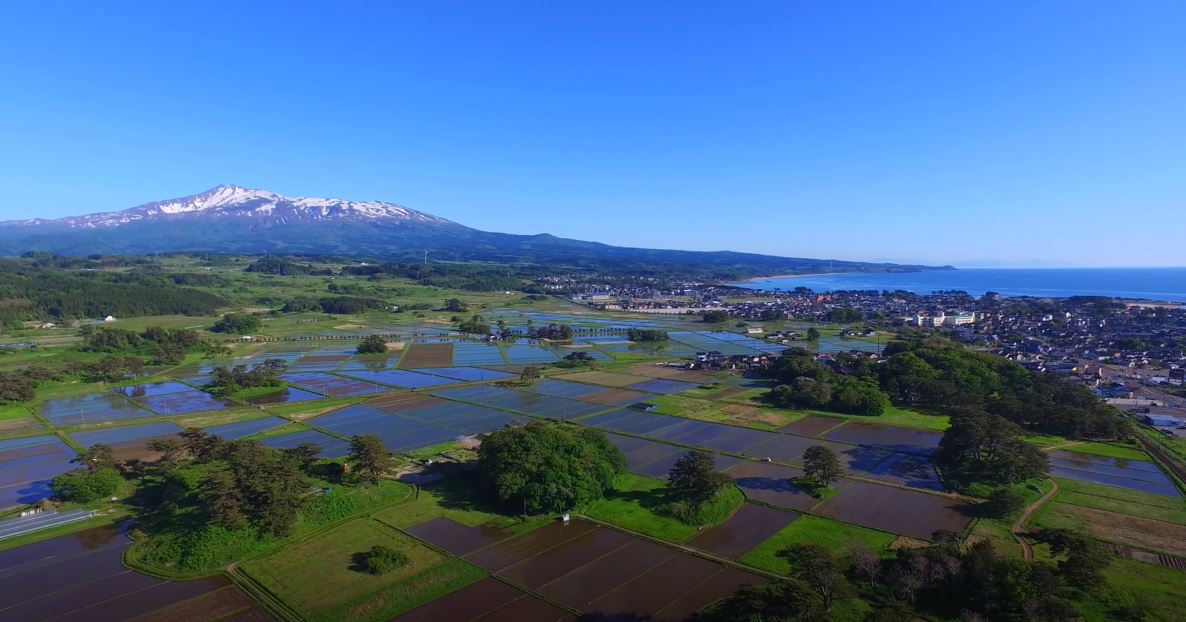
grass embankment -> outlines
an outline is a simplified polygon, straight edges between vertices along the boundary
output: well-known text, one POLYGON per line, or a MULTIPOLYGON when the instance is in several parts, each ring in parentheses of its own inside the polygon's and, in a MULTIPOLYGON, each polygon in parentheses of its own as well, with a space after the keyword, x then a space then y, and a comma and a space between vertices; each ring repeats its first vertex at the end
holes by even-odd
POLYGON ((307 620, 385 620, 465 586, 486 576, 484 571, 463 561, 443 555, 390 527, 371 518, 360 518, 266 556, 243 563, 240 569, 307 620), (367 574, 360 566, 360 554, 377 545, 387 546, 406 555, 411 563, 384 575, 367 574))
POLYGON ((1182 595, 1186 593, 1186 572, 1123 558, 1113 558, 1105 573, 1109 586, 1077 601, 1079 611, 1087 622, 1111 622, 1120 618, 1117 610, 1133 607, 1136 602, 1136 608, 1145 612, 1144 620, 1182 620, 1182 595))
POLYGON ((469 527, 484 525, 500 528, 512 534, 525 532, 548 523, 549 517, 524 519, 502 513, 481 495, 473 482, 461 477, 449 477, 420 488, 415 496, 393 506, 375 513, 374 518, 393 527, 402 529, 438 518, 445 518, 469 527))
POLYGON ((216 526, 204 525, 196 529, 154 533, 131 548, 127 554, 128 563, 148 572, 164 576, 200 576, 231 563, 253 557, 281 547, 312 532, 360 514, 398 502, 411 494, 411 489, 404 484, 392 481, 383 481, 380 488, 367 484, 355 486, 334 485, 331 492, 314 498, 300 514, 297 524, 290 535, 285 537, 265 536, 252 527, 233 531, 216 526))
POLYGON ((726 521, 744 502, 744 495, 737 487, 730 484, 723 487, 714 500, 706 504, 693 515, 679 519, 670 514, 671 499, 666 483, 661 480, 625 473, 615 477, 614 488, 603 499, 592 504, 584 513, 589 517, 666 541, 678 543, 686 541, 696 533, 698 527, 717 524, 726 521))
MULTIPOLYGON (((1053 487, 1049 479, 1032 479, 1015 485, 1010 487, 1020 495, 1024 502, 1020 509, 1006 516, 993 518, 984 516, 975 519, 969 530, 971 540, 987 539, 992 542, 996 551, 1002 555, 1019 559, 1023 558, 1023 552, 1013 535, 1011 529, 1014 522, 1021 517, 1027 507, 1039 500, 1053 487)), ((988 497, 992 487, 984 487, 974 487, 968 493, 980 497, 988 497)))
POLYGON ((1114 458, 1122 460, 1151 461, 1150 456, 1135 444, 1124 444, 1097 442, 1082 442, 1068 445, 1061 449, 1065 451, 1103 457, 1114 458))
POLYGON ((890 544, 896 539, 895 535, 826 518, 809 515, 802 515, 773 536, 739 558, 742 563, 764 570, 784 575, 790 571, 789 563, 777 556, 778 552, 795 544, 808 543, 821 547, 835 555, 845 555, 854 541, 863 544, 876 553, 883 556, 890 554, 890 544))

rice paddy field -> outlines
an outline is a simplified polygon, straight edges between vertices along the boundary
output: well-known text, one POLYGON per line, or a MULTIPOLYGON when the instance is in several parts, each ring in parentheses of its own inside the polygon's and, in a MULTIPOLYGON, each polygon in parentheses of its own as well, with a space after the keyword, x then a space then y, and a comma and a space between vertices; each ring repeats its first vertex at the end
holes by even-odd
MULTIPOLYGON (((761 380, 695 371, 664 364, 707 351, 747 355, 779 353, 784 347, 734 332, 706 330, 687 319, 599 314, 558 302, 531 305, 490 294, 460 293, 473 308, 524 333, 526 324, 568 323, 578 331, 571 345, 526 339, 491 344, 451 334, 445 313, 363 314, 348 319, 309 313, 264 318, 263 336, 287 341, 234 344, 232 356, 219 360, 189 360, 124 385, 54 387, 31 405, 0 411, 0 510, 47 497, 51 478, 72 468, 79 451, 95 443, 111 444, 122 457, 147 456, 146 443, 194 425, 226 439, 255 439, 276 449, 316 443, 325 459, 346 457, 354 434, 375 434, 392 451, 421 458, 495 430, 542 419, 559 419, 602 430, 627 460, 619 491, 568 523, 519 520, 481 505, 472 490, 451 489, 449 482, 424 483, 418 495, 245 562, 233 580, 271 595, 302 620, 450 620, 684 619, 745 583, 762 583, 789 570, 776 553, 789 544, 808 540, 840 555, 855 541, 888 556, 895 542, 927 540, 939 529, 967 535, 983 531, 972 500, 946 492, 930 461, 947 418, 894 408, 878 419, 770 408, 759 399, 770 387, 761 380), (716 520, 698 529, 671 518, 645 500, 659 493, 674 463, 692 449, 708 451, 737 501, 716 520), (258 363, 273 357, 286 361, 285 387, 239 398, 216 398, 203 389, 214 365, 258 363), (839 455, 847 475, 822 494, 799 487, 803 452, 819 444, 839 455), (382 542, 409 555, 412 566, 379 578, 357 571, 354 555, 382 542), (354 349, 359 334, 399 334, 386 355, 357 356, 354 349), (671 339, 660 345, 631 343, 619 332, 627 327, 668 329, 671 339), (589 352, 599 363, 579 372, 546 367, 573 351, 589 352), (543 379, 522 382, 517 372, 529 364, 546 368, 543 379)), ((1186 506, 1176 485, 1141 449, 1103 444, 1066 445, 1056 438, 1048 446, 1058 492, 1030 520, 1029 527, 1072 527, 1113 546, 1125 577, 1141 576, 1172 593, 1175 564, 1186 558, 1186 506)), ((0 618, 15 610, 28 620, 56 613, 43 588, 12 592, 45 573, 62 572, 62 588, 83 596, 87 582, 109 586, 116 619, 144 614, 144 620, 269 619, 262 606, 225 579, 166 583, 129 572, 127 577, 106 570, 125 544, 100 539, 93 551, 57 544, 98 574, 48 569, 12 574, 0 570, 0 618)), ((869 341, 825 337, 819 349, 870 350, 869 341)), ((440 292, 410 286, 397 301, 440 303, 440 292)), ((1016 547, 1006 532, 1000 546, 1016 547)), ((181 317, 180 327, 203 322, 181 317)))

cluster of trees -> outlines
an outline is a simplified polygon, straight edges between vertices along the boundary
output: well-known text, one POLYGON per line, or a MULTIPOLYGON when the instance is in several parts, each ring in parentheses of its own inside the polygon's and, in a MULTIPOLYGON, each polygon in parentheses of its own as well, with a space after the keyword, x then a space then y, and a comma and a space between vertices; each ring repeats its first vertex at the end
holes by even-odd
POLYGON ((227 280, 213 274, 205 273, 175 273, 169 275, 169 279, 175 284, 181 286, 204 287, 210 288, 224 286, 227 280))
POLYGON ((107 355, 95 362, 75 361, 66 361, 55 367, 49 367, 34 365, 22 369, 0 372, 0 403, 12 403, 30 401, 36 396, 37 389, 47 382, 62 380, 72 376, 86 382, 117 382, 132 376, 138 376, 144 372, 145 364, 143 359, 133 356, 107 355))
POLYGON ((444 311, 457 313, 466 312, 469 306, 458 298, 450 298, 445 300, 442 308, 444 311))
POLYGON ((458 322, 458 328, 461 332, 476 335, 489 335, 491 331, 490 325, 479 315, 473 315, 471 318, 458 322))
MULTIPOLYGON (((885 560, 862 544, 854 543, 842 559, 811 543, 796 544, 776 553, 790 566, 790 579, 759 586, 745 586, 706 613, 706 620, 797 621, 824 622, 831 619, 835 602, 860 595, 873 605, 866 621, 909 622, 923 617, 927 619, 1073 621, 1081 618, 1072 603, 1073 597, 1100 589, 1106 582, 1103 574, 1109 558, 1094 541, 1064 530, 1048 530, 1035 534, 1038 539, 1051 543, 1051 555, 1063 558, 1055 564, 1041 562, 1032 564, 999 555, 988 540, 964 547, 950 534, 938 534, 938 544, 922 548, 897 550, 895 556, 885 560)), ((1130 602, 1111 612, 1118 619, 1140 619, 1139 604, 1130 602)))
POLYGON ((224 333, 247 334, 258 331, 261 325, 259 318, 253 314, 237 312, 225 313, 219 320, 217 320, 210 330, 214 332, 224 333))
POLYGON ((974 482, 986 482, 1004 484, 1019 482, 1046 474, 1049 469, 1048 457, 1039 449, 1023 440, 1024 431, 1016 424, 1004 418, 973 407, 965 407, 951 412, 951 425, 945 432, 932 459, 948 483, 959 488, 974 482))
POLYGON ((552 323, 542 327, 529 327, 528 332, 529 337, 540 339, 546 339, 556 341, 567 341, 573 339, 573 329, 569 326, 556 324, 552 323))
POLYGON ((562 368, 568 368, 589 367, 593 366, 596 360, 590 352, 581 351, 577 351, 568 354, 561 358, 555 365, 562 368))
POLYGON ((1026 430, 1072 437, 1114 438, 1125 433, 1124 421, 1115 409, 1101 402, 1086 388, 1053 375, 1032 372, 1009 360, 989 354, 971 351, 950 342, 933 338, 917 338, 912 340, 891 342, 884 350, 889 359, 875 371, 882 387, 896 403, 944 411, 970 406, 1014 422, 1026 430))
POLYGON ((281 309, 282 313, 318 312, 342 315, 360 313, 379 309, 384 307, 384 302, 378 298, 358 296, 331 296, 322 298, 304 297, 296 298, 287 302, 281 309))
POLYGON ((35 397, 37 388, 43 383, 56 378, 60 376, 59 372, 40 366, 35 365, 26 368, 9 371, 0 371, 0 404, 4 404, 28 401, 35 397))
POLYGON ((158 326, 151 326, 140 332, 115 328, 87 325, 80 330, 83 342, 79 348, 83 351, 147 356, 159 364, 175 364, 181 362, 189 352, 203 352, 212 353, 218 350, 218 346, 209 342, 197 331, 185 329, 169 329, 158 326))
POLYGON ((809 351, 799 348, 790 348, 776 360, 769 373, 778 383, 766 396, 774 405, 787 408, 813 408, 869 416, 881 415, 889 405, 889 399, 881 390, 874 378, 838 373, 818 362, 809 351))
POLYGON ((58 476, 53 479, 50 487, 56 497, 66 502, 88 503, 112 497, 121 489, 123 478, 118 469, 113 450, 110 446, 96 443, 72 461, 82 466, 67 473, 58 476))
POLYGON ((214 395, 223 396, 232 394, 245 389, 265 387, 280 387, 284 385, 284 381, 279 376, 287 367, 287 363, 281 359, 268 359, 249 368, 245 365, 239 365, 231 367, 218 366, 214 368, 210 375, 210 379, 206 386, 207 390, 214 395))
POLYGON ((300 456, 315 455, 318 450, 314 445, 289 452, 269 448, 254 440, 225 441, 196 429, 187 429, 181 433, 181 439, 163 459, 170 468, 166 473, 167 483, 161 489, 157 517, 170 522, 187 507, 192 507, 207 518, 206 522, 232 531, 252 527, 266 535, 287 535, 296 524, 299 512, 307 503, 310 483, 300 456), (193 461, 183 469, 175 467, 181 455, 188 455, 193 461))
POLYGON ((289 276, 316 275, 329 276, 334 272, 328 268, 320 268, 307 263, 301 263, 289 258, 269 255, 254 261, 245 268, 244 272, 289 276))
POLYGON ((496 501, 512 509, 521 506, 525 513, 566 512, 600 499, 611 487, 615 476, 626 468, 623 456, 600 431, 567 423, 535 421, 523 427, 509 427, 495 432, 485 439, 478 450, 479 471, 486 491, 496 501))
MULTIPOLYGON (((138 376, 144 373, 145 365, 143 359, 133 356, 108 355, 93 363, 73 362, 64 363, 61 368, 63 372, 79 376, 86 381, 95 382, 118 382, 130 377, 138 376)), ((170 361, 181 360, 169 358, 170 361)), ((157 358, 158 363, 163 359, 157 358)))
POLYGON ((702 321, 706 323, 719 323, 727 321, 730 317, 728 312, 724 310, 714 310, 710 311, 707 311, 701 314, 702 321))
POLYGON ((651 329, 638 329, 632 328, 627 330, 627 339, 634 342, 653 342, 666 341, 669 337, 666 331, 651 329))
POLYGON ((405 553, 385 545, 376 545, 361 555, 360 566, 367 573, 378 576, 387 574, 395 570, 409 566, 412 562, 411 558, 405 553))
POLYGON ((361 266, 347 266, 342 269, 343 274, 350 274, 369 277, 376 280, 386 277, 397 277, 416 280, 425 285, 465 291, 510 291, 522 289, 522 282, 514 269, 508 267, 485 264, 443 263, 426 264, 421 261, 408 261, 406 262, 386 262, 361 266))
POLYGON ((361 340, 356 350, 357 354, 363 355, 368 354, 381 354, 387 352, 387 345, 386 341, 382 336, 376 335, 369 335, 361 340))
MULTIPOLYGON (((227 302, 218 296, 201 290, 178 286, 166 275, 145 269, 136 263, 130 263, 134 268, 126 271, 70 270, 57 267, 61 262, 24 259, 0 260, 0 300, 11 301, 0 306, 0 323, 11 324, 30 319, 53 319, 100 318, 109 315, 128 317, 156 315, 210 315, 227 302)), ((88 260, 82 264, 94 264, 99 262, 88 260)))
POLYGON ((779 383, 769 395, 772 402, 784 407, 821 408, 856 414, 879 415, 890 402, 944 413, 972 409, 1011 421, 1025 430, 1073 437, 1116 438, 1126 432, 1124 420, 1115 409, 1100 402, 1088 389, 1052 375, 1032 372, 1007 359, 966 349, 958 344, 932 337, 919 337, 909 340, 897 340, 888 344, 883 354, 889 358, 879 364, 867 357, 838 354, 828 366, 819 362, 807 350, 791 348, 776 360, 769 373, 779 383))

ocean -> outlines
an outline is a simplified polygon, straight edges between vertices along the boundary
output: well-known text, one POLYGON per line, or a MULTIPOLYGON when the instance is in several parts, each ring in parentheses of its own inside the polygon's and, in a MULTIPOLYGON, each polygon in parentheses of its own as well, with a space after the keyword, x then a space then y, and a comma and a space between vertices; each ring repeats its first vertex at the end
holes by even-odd
POLYGON ((1129 299, 1186 302, 1186 268, 1119 268, 1009 269, 967 268, 956 270, 936 270, 905 273, 852 273, 791 277, 774 277, 733 284, 752 289, 790 289, 804 287, 821 292, 844 290, 902 290, 923 294, 944 290, 962 290, 977 297, 989 291, 1009 296, 1062 297, 1080 295, 1095 295, 1129 299))

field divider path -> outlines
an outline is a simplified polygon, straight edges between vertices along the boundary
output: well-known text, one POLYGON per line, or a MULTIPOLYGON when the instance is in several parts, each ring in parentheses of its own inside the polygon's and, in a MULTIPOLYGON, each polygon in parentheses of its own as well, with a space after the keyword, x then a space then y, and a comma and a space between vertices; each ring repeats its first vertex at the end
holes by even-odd
POLYGON ((270 613, 283 622, 302 622, 303 618, 279 598, 273 594, 249 575, 241 570, 236 562, 227 567, 226 574, 233 584, 257 602, 266 608, 270 613))
POLYGON ((1029 521, 1032 516, 1056 495, 1059 491, 1059 487, 1057 483, 1054 479, 1047 479, 1053 487, 1032 504, 1026 508, 1020 517, 1011 525, 1010 530, 1015 539, 1021 547, 1025 561, 1032 564, 1034 560, 1032 545, 1022 536, 1025 524, 1029 521))
MULTIPOLYGON (((472 566, 477 567, 486 572, 486 576, 575 615, 580 616, 582 612, 526 586, 514 582, 504 577, 496 571, 488 571, 475 565, 464 556, 456 554, 406 531, 406 530, 374 517, 376 522, 385 527, 411 539, 447 558, 451 558, 472 566)), ((471 555, 485 548, 492 546, 497 543, 492 543, 484 547, 471 551, 465 555, 471 555)), ((564 546, 562 543, 541 552, 564 546)))
MULTIPOLYGON (((726 566, 766 577, 773 580, 787 580, 785 576, 758 568, 746 565, 736 560, 716 555, 710 552, 706 551, 680 543, 676 543, 656 538, 647 534, 628 529, 617 525, 582 514, 573 514, 573 516, 605 528, 616 530, 639 538, 726 566)), ((786 511, 785 509, 769 506, 780 511, 786 511)))

